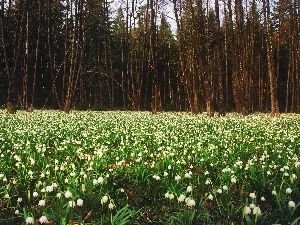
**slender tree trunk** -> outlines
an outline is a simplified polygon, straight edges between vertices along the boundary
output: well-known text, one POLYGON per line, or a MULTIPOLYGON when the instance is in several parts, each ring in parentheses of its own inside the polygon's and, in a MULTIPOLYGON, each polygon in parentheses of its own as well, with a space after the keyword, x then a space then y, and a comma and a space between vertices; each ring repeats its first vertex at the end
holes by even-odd
POLYGON ((265 0, 263 1, 264 15, 264 23, 266 35, 266 46, 267 56, 268 72, 270 89, 271 105, 271 115, 274 116, 278 116, 279 114, 279 109, 277 95, 277 78, 275 74, 275 67, 273 55, 273 46, 271 37, 272 33, 272 31, 270 21, 270 9, 269 0, 265 0))

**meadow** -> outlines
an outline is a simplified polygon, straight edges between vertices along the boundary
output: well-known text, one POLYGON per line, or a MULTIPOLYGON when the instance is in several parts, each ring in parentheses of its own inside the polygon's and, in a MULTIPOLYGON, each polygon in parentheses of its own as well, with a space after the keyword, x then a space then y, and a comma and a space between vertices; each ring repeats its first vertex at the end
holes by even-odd
POLYGON ((209 118, 204 114, 194 115, 186 113, 170 112, 153 115, 149 112, 85 112, 73 111, 68 114, 58 111, 35 111, 31 113, 19 111, 15 114, 8 114, 3 109, 0 113, 0 224, 56 224, 60 225, 79 224, 115 225, 130 224, 191 224, 294 224, 300 224, 300 181, 300 115, 292 114, 283 114, 279 117, 273 118, 266 114, 255 114, 244 117, 234 113, 228 114, 224 117, 209 118))

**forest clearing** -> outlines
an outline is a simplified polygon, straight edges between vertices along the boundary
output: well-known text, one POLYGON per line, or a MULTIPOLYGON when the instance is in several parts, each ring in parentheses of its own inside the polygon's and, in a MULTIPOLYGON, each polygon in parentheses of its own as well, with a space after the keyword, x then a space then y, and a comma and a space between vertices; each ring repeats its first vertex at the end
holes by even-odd
POLYGON ((60 111, 50 110, 27 112, 18 110, 14 115, 1 110, 0 118, 0 224, 102 224, 226 224, 299 224, 300 218, 299 208, 300 202, 299 182, 300 116, 296 114, 283 114, 279 117, 258 113, 243 117, 237 113, 229 113, 225 116, 210 118, 205 114, 192 114, 181 112, 169 112, 161 113, 118 111, 86 112, 72 111, 68 114, 60 111))

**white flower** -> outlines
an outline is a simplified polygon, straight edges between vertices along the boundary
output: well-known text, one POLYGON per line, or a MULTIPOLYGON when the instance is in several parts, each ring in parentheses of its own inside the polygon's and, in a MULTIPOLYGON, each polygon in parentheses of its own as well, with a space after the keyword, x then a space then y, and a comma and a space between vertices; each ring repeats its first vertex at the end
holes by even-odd
POLYGON ((168 167, 169 170, 172 168, 170 164, 168 167))
POLYGON ((206 180, 205 184, 208 185, 211 183, 210 180, 206 180))
POLYGON ((262 214, 261 213, 261 211, 259 207, 255 207, 253 210, 253 214, 256 215, 262 214))
POLYGON ((59 198, 61 198, 61 193, 57 193, 56 197, 59 198))
POLYGON ((288 206, 292 208, 295 207, 295 202, 293 201, 289 201, 288 204, 288 206))
POLYGON ((176 175, 175 177, 175 181, 176 179, 177 181, 181 179, 182 178, 178 175, 176 175))
POLYGON ((108 206, 110 208, 108 209, 113 209, 115 206, 111 201, 108 206))
POLYGON ((34 224, 34 219, 31 217, 27 217, 26 219, 26 223, 29 224, 34 224))
POLYGON ((232 177, 234 178, 231 178, 231 182, 234 183, 238 182, 237 181, 236 178, 232 177))
POLYGON ((99 184, 102 184, 104 182, 104 178, 103 177, 99 177, 97 181, 98 181, 99 184))
POLYGON ((22 198, 19 197, 17 200, 18 203, 22 202, 22 198))
POLYGON ((211 194, 209 194, 208 197, 209 200, 213 200, 213 195, 211 194))
POLYGON ((192 186, 188 186, 187 188, 187 192, 192 192, 192 188, 193 190, 192 186))
POLYGON ((220 195, 222 193, 222 189, 218 189, 217 191, 220 195))
POLYGON ((78 207, 79 206, 83 206, 83 200, 82 199, 78 199, 77 202, 78 207))
POLYGON ((77 204, 73 201, 69 201, 68 205, 69 203, 69 207, 75 207, 76 205, 77 204))
POLYGON ((93 180, 93 185, 97 185, 98 184, 98 180, 94 179, 93 180))
POLYGON ((65 198, 68 198, 72 197, 72 193, 70 191, 66 191, 65 194, 65 198))
POLYGON ((38 192, 33 192, 33 197, 38 197, 38 192))
POLYGON ((19 214, 19 210, 15 210, 15 214, 18 215, 19 214))
POLYGON ((276 191, 274 189, 272 192, 273 195, 277 195, 276 191))
POLYGON ((157 175, 153 175, 153 178, 156 180, 160 180, 160 177, 157 175))
POLYGON ((251 199, 252 197, 252 199, 256 198, 256 197, 255 193, 251 193, 249 195, 251 199))
POLYGON ((245 215, 246 214, 250 214, 251 212, 251 208, 247 206, 246 206, 244 210, 245 215))
POLYGON ((191 174, 190 173, 186 173, 185 176, 185 178, 191 178, 191 174))
POLYGON ((165 194, 165 198, 169 198, 169 194, 171 193, 168 192, 166 193, 165 194))
POLYGON ((253 209, 256 207, 255 204, 252 203, 248 206, 253 209))
POLYGON ((41 224, 48 222, 47 221, 47 217, 45 216, 41 216, 39 220, 41 224))
POLYGON ((195 200, 188 198, 188 200, 186 202, 187 206, 192 207, 193 205, 194 207, 196 203, 195 200))
POLYGON ((6 199, 10 198, 9 194, 5 194, 4 197, 6 199))
POLYGON ((174 197, 174 194, 170 193, 168 198, 171 200, 174 199, 175 195, 174 197))
POLYGON ((291 188, 287 188, 286 191, 286 193, 291 194, 292 193, 292 189, 291 188))
POLYGON ((165 177, 168 176, 168 172, 165 171, 164 174, 165 177))
POLYGON ((53 191, 53 186, 51 185, 52 186, 47 186, 46 188, 46 192, 50 192, 49 193, 53 191))
POLYGON ((223 190, 228 190, 228 188, 225 184, 223 187, 223 190))
POLYGON ((45 206, 45 200, 40 200, 38 204, 40 206, 45 206))
POLYGON ((108 200, 108 195, 107 197, 106 195, 102 197, 101 202, 102 204, 107 202, 108 200))
POLYGON ((178 202, 183 202, 185 199, 185 195, 181 194, 178 198, 178 202))
POLYGON ((265 197, 261 197, 261 201, 266 201, 265 197))

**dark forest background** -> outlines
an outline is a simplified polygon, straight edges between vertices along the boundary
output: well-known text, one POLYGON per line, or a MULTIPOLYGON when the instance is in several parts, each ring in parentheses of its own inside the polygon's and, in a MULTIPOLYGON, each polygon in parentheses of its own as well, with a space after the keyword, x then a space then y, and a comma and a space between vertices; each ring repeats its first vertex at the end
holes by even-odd
POLYGON ((0 0, 0 105, 9 109, 15 107, 28 111, 41 108, 60 109, 68 113, 71 109, 88 110, 150 110, 154 113, 162 111, 177 110, 199 113, 206 111, 209 116, 213 116, 216 112, 221 115, 233 110, 244 115, 255 112, 270 112, 273 116, 283 112, 300 113, 300 43, 299 0, 167 0, 146 0, 142 2, 134 0, 124 0, 119 2, 119 8, 106 0, 0 0), (174 10, 174 22, 177 26, 176 32, 172 31, 165 9, 174 10))

